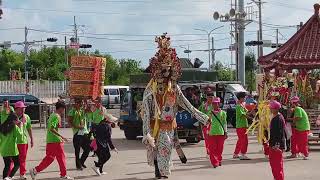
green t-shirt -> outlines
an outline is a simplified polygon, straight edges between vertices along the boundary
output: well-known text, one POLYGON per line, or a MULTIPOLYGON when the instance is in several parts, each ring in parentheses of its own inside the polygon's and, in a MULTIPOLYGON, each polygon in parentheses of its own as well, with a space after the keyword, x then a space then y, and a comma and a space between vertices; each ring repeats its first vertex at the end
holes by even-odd
POLYGON ((227 127, 227 115, 225 111, 222 110, 217 114, 216 115, 219 119, 218 121, 214 115, 212 115, 211 126, 209 133, 209 135, 213 136, 214 135, 224 135, 224 130, 228 130, 226 129, 227 127), (219 122, 220 119, 221 124, 219 122), (222 124, 222 126, 220 125, 222 124))
MULTIPOLYGON (((9 116, 10 112, 8 114, 7 112, 4 108, 0 113, 0 120, 1 124, 6 121, 7 117, 9 116)), ((13 113, 14 111, 14 110, 12 106, 10 106, 10 109, 13 113)))
POLYGON ((85 112, 84 113, 83 109, 78 110, 78 111, 74 108, 73 108, 69 111, 68 116, 73 118, 72 125, 75 126, 79 126, 81 123, 81 121, 84 125, 84 129, 81 130, 73 127, 72 126, 73 134, 75 134, 79 132, 79 130, 83 132, 84 134, 88 134, 90 132, 88 132, 86 119, 85 112))
POLYGON ((62 142, 62 139, 58 136, 52 132, 51 133, 51 129, 55 129, 58 132, 60 122, 60 118, 61 119, 59 115, 55 113, 52 113, 49 118, 47 126, 47 143, 58 143, 62 142))
POLYGON ((296 107, 294 111, 294 117, 298 117, 301 119, 297 121, 295 121, 296 130, 297 129, 299 131, 306 131, 310 130, 310 124, 308 116, 304 109, 300 107, 296 107))
POLYGON ((247 111, 246 109, 239 104, 237 104, 236 107, 236 128, 247 128, 248 126, 248 121, 246 117, 243 115, 246 115, 247 111))
POLYGON ((22 133, 20 128, 17 126, 15 126, 11 132, 6 135, 4 135, 0 133, 0 150, 1 156, 5 157, 12 156, 18 156, 19 154, 19 152, 17 146, 17 138, 22 135, 20 134, 22 133))
MULTIPOLYGON (((31 129, 31 121, 30 117, 26 114, 24 114, 25 120, 25 122, 21 125, 23 126, 19 127, 22 133, 17 137, 17 144, 28 144, 28 129, 31 129)), ((18 120, 22 121, 22 117, 18 120)))
POLYGON ((97 124, 98 124, 104 119, 104 115, 102 110, 98 109, 97 109, 93 112, 92 113, 92 123, 97 124))
POLYGON ((209 116, 211 112, 213 109, 212 105, 208 105, 206 110, 206 105, 205 104, 207 103, 202 103, 200 107, 199 106, 199 111, 200 111, 208 116, 209 116))

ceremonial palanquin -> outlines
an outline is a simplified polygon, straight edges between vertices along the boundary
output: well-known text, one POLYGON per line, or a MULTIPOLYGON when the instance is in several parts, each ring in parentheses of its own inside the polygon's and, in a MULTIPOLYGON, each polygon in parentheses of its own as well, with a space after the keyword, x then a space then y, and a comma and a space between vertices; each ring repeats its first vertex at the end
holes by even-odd
POLYGON ((105 58, 90 56, 76 56, 71 58, 71 62, 70 63, 71 67, 68 75, 70 80, 69 94, 71 97, 95 99, 103 94, 103 85, 105 76, 106 60, 105 58))
POLYGON ((181 68, 180 63, 176 55, 175 49, 170 47, 170 38, 165 35, 156 38, 159 50, 151 60, 151 72, 152 78, 146 88, 144 94, 142 106, 143 132, 144 137, 142 142, 146 145, 147 149, 148 164, 155 167, 155 174, 157 178, 167 177, 170 173, 171 159, 172 148, 178 145, 178 138, 175 132, 177 126, 175 117, 179 106, 188 111, 198 120, 203 123, 206 124, 208 120, 207 116, 196 109, 190 103, 185 97, 177 84, 177 80, 181 74, 181 68))

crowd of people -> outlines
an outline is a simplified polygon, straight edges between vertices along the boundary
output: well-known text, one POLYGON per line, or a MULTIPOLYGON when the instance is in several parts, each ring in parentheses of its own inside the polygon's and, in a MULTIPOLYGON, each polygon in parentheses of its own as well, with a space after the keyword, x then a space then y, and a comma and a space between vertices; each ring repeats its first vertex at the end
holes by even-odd
MULTIPOLYGON (((269 141, 263 141, 264 153, 269 160, 273 176, 275 180, 284 180, 283 159, 283 153, 287 148, 287 152, 291 150, 291 155, 286 158, 298 158, 301 153, 304 160, 307 160, 309 156, 308 147, 308 137, 310 129, 310 125, 307 113, 299 104, 299 97, 295 96, 291 98, 290 103, 291 107, 288 111, 284 111, 281 103, 277 101, 278 96, 272 96, 269 102, 269 107, 271 112, 270 117, 270 123, 269 130, 264 133, 271 133, 265 136, 269 138, 269 141), (288 129, 293 129, 289 133, 288 129)), ((220 109, 220 98, 214 96, 212 92, 207 92, 207 100, 200 106, 200 110, 208 116, 209 116, 209 123, 203 127, 203 131, 205 142, 206 151, 214 168, 221 166, 224 141, 228 138, 227 133, 227 129, 226 112, 220 109)), ((238 139, 235 148, 233 158, 243 160, 251 160, 247 155, 248 145, 248 134, 247 130, 249 126, 248 120, 252 112, 249 112, 246 108, 245 103, 246 93, 240 93, 237 95, 238 101, 236 107, 236 131, 238 139)))
MULTIPOLYGON (((111 140, 111 128, 115 126, 117 119, 107 112, 107 111, 101 104, 101 100, 99 98, 91 102, 84 101, 80 99, 76 99, 74 104, 67 114, 69 124, 71 127, 74 135, 72 140, 75 153, 75 165, 78 170, 82 170, 88 167, 84 164, 89 155, 90 151, 94 151, 98 158, 94 163, 93 169, 97 175, 104 175, 103 166, 111 158, 110 150, 118 152, 111 140), (80 155, 80 149, 84 152, 80 155)), ((20 179, 27 179, 26 174, 26 161, 28 150, 28 136, 30 140, 31 149, 34 144, 30 117, 25 112, 26 107, 23 101, 19 101, 14 104, 14 108, 10 106, 9 101, 5 99, 0 114, 1 125, 0 123, 0 153, 4 160, 3 179, 7 180, 11 180, 20 168, 20 179)), ((60 171, 60 179, 74 179, 67 175, 66 160, 64 149, 64 142, 70 141, 58 132, 61 125, 61 119, 65 112, 66 106, 64 102, 58 101, 55 105, 55 111, 50 116, 47 122, 46 149, 46 154, 42 161, 35 167, 29 170, 32 179, 36 179, 37 174, 45 169, 56 159, 58 163, 60 171)))

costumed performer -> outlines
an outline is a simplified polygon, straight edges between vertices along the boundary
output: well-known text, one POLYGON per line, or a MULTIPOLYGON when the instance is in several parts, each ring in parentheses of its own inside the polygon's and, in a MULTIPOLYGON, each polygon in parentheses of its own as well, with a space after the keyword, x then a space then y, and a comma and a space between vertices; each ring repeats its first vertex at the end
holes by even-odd
POLYGON ((190 102, 186 99, 177 83, 177 81, 181 74, 181 68, 179 60, 176 55, 175 49, 170 48, 170 38, 165 34, 156 38, 159 50, 151 61, 150 65, 151 65, 152 78, 146 88, 144 93, 143 100, 142 116, 143 122, 143 138, 142 142, 146 145, 147 150, 148 164, 155 167, 155 175, 157 179, 166 179, 171 172, 170 170, 172 163, 171 155, 173 147, 175 147, 178 143, 174 137, 175 130, 177 126, 176 121, 176 114, 179 106, 186 110, 202 123, 207 124, 208 120, 208 116, 202 113, 192 106, 190 102))

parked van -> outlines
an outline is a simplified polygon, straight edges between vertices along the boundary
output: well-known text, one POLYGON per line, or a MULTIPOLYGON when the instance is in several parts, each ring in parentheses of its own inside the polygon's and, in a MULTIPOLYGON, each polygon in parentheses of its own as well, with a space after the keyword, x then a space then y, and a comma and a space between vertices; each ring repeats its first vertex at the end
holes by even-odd
POLYGON ((102 102, 103 106, 107 107, 108 108, 116 106, 120 106, 121 101, 124 97, 126 93, 129 89, 129 86, 104 86, 104 94, 102 97, 102 102))

